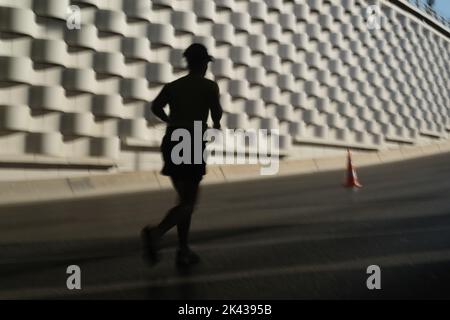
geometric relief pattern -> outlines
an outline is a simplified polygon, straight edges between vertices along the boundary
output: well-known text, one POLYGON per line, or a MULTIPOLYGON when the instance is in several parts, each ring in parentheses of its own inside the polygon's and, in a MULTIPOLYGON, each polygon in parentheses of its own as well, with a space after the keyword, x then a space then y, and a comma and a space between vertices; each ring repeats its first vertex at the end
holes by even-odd
POLYGON ((281 147, 293 155, 300 144, 362 148, 375 150, 402 144, 419 144, 428 139, 447 138, 450 130, 450 39, 386 1, 377 1, 382 10, 381 30, 368 30, 365 14, 367 6, 375 1, 354 0, 114 0, 0 0, 0 132, 1 155, 45 155, 72 159, 95 158, 119 160, 124 167, 131 166, 137 154, 143 157, 154 154, 150 161, 156 160, 154 147, 161 140, 162 126, 151 113, 149 105, 164 83, 174 80, 185 72, 182 52, 191 42, 199 42, 208 47, 215 59, 207 76, 219 83, 224 113, 223 126, 230 128, 280 129, 281 147), (67 7, 74 5, 81 7, 81 29, 69 30, 66 25, 67 7))

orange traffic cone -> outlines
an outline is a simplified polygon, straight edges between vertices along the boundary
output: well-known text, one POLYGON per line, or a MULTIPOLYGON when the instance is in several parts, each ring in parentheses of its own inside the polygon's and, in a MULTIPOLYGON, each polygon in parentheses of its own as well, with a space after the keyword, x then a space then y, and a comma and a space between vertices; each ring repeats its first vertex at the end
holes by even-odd
POLYGON ((358 180, 357 174, 355 169, 352 163, 351 154, 349 149, 347 149, 348 155, 347 177, 347 179, 345 183, 344 184, 345 187, 350 188, 361 188, 362 186, 358 180))

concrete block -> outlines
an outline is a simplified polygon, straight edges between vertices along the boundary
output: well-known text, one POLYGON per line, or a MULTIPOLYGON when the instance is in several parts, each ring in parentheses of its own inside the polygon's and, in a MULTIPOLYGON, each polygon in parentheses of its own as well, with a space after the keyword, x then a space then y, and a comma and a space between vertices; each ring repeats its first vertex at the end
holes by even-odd
POLYGON ((380 164, 381 162, 380 158, 376 152, 370 153, 354 153, 356 152, 352 153, 352 160, 356 167, 357 166, 364 166, 380 164))
POLYGON ((389 162, 402 160, 404 157, 403 153, 398 149, 392 149, 390 150, 384 150, 380 152, 379 153, 380 160, 384 163, 389 162))
POLYGON ((402 152, 404 159, 413 158, 419 157, 424 155, 423 149, 416 146, 405 146, 400 148, 401 154, 402 152))
POLYGON ((424 155, 429 155, 438 154, 440 151, 440 149, 438 145, 434 143, 432 144, 419 147, 421 148, 424 155))
POLYGON ((346 167, 346 160, 345 156, 341 156, 343 157, 336 157, 324 158, 314 159, 314 161, 318 169, 318 171, 326 171, 333 170, 342 169, 346 167))
POLYGON ((450 142, 442 142, 444 143, 439 143, 439 145, 438 145, 441 152, 450 152, 450 142))
POLYGON ((307 159, 305 160, 291 160, 281 161, 280 163, 279 174, 277 175, 283 176, 288 175, 292 175, 318 172, 318 169, 315 161, 311 159, 307 159))
POLYGON ((160 185, 156 176, 155 171, 145 172, 132 172, 116 174, 104 175, 98 175, 90 177, 90 182, 93 187, 97 192, 102 191, 108 192, 115 191, 124 191, 128 189, 134 189, 141 188, 147 190, 160 190, 160 185))
POLYGON ((225 177, 220 166, 208 166, 207 169, 207 173, 204 177, 202 181, 203 183, 208 184, 226 183, 225 177))
POLYGON ((260 170, 260 165, 221 165, 221 169, 225 178, 226 182, 239 181, 253 179, 257 179, 262 177, 260 170))

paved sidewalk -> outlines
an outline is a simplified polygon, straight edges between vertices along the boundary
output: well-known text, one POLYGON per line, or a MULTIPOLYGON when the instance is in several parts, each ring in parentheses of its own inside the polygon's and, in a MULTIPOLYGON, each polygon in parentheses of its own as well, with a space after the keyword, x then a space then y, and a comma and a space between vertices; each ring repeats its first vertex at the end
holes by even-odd
MULTIPOLYGON (((143 171, 137 172, 106 174, 99 174, 82 177, 61 178, 46 180, 39 180, 4 182, 0 182, 0 205, 19 203, 32 203, 44 201, 93 197, 104 195, 131 193, 141 191, 162 190, 171 189, 169 178, 160 175, 158 171, 143 171)), ((354 152, 353 157, 353 163, 358 167, 383 164, 421 157, 450 152, 450 140, 425 146, 406 146, 402 148, 369 153, 365 152, 354 152)), ((340 156, 301 160, 281 160, 277 177, 302 174, 307 174, 337 170, 346 170, 346 151, 340 156)), ((238 181, 275 178, 272 176, 261 176, 259 165, 222 165, 220 166, 209 166, 203 184, 219 184, 238 181)))

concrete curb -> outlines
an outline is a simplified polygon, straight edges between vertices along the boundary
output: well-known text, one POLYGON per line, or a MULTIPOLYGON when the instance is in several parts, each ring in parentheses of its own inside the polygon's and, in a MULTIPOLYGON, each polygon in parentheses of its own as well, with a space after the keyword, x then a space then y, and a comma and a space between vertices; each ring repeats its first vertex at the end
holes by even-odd
MULTIPOLYGON (((170 178, 160 175, 158 171, 148 171, 144 172, 136 172, 105 174, 98 174, 89 176, 30 181, 0 182, 0 205, 6 205, 21 204, 69 199, 84 198, 126 193, 165 190, 171 188, 170 178)), ((205 177, 203 183, 208 185, 215 184, 229 183, 247 180, 266 179, 279 176, 309 174, 340 169, 344 170, 346 165, 346 155, 323 158, 299 160, 288 160, 280 162, 279 173, 275 176, 260 176, 260 165, 218 165, 208 167, 208 173, 205 177)), ((421 157, 450 152, 450 140, 425 146, 407 146, 397 149, 368 153, 353 153, 353 161, 356 167, 370 166, 421 157)))

